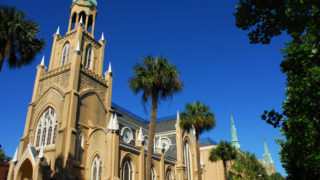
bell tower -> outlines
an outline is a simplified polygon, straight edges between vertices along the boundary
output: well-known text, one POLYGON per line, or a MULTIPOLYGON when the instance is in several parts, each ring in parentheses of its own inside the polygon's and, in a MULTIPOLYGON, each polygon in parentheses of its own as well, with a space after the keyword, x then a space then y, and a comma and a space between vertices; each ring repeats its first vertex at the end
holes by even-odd
MULTIPOLYGON (((109 122, 111 111, 111 102, 113 73, 111 71, 111 64, 103 76, 103 66, 105 41, 103 33, 99 41, 94 39, 94 34, 95 22, 97 15, 97 4, 96 0, 73 0, 70 11, 70 16, 68 29, 64 35, 60 34, 60 27, 53 36, 53 43, 48 69, 45 65, 45 59, 43 58, 37 70, 32 98, 28 108, 24 132, 10 167, 8 180, 20 179, 25 176, 32 177, 35 179, 44 179, 54 177, 57 179, 84 179, 89 179, 91 171, 86 168, 92 161, 91 156, 97 156, 96 151, 104 152, 107 148, 104 140, 105 136, 104 130, 106 129, 109 122), (100 139, 99 143, 95 142, 100 139)), ((99 159, 107 159, 104 154, 99 154, 99 159)))

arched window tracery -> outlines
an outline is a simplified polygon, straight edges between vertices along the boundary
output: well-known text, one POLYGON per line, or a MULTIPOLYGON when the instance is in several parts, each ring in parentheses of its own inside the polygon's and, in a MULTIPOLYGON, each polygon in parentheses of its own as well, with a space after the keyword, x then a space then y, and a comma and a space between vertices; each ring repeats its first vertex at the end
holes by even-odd
POLYGON ((184 161, 185 171, 185 175, 187 178, 187 180, 192 180, 192 158, 190 148, 188 141, 185 141, 183 151, 184 149, 183 154, 184 161))
POLYGON ((101 160, 99 156, 100 155, 96 155, 92 163, 91 174, 91 180, 101 180, 101 167, 102 165, 101 160))
POLYGON ((92 47, 90 43, 86 48, 85 57, 84 65, 88 68, 91 69, 92 67, 92 47))
POLYGON ((75 157, 75 160, 78 162, 82 163, 82 159, 84 148, 84 140, 82 132, 80 132, 82 131, 78 132, 76 139, 75 157))
POLYGON ((173 176, 171 170, 172 169, 168 169, 166 172, 165 180, 173 180, 173 176))
POLYGON ((122 180, 131 180, 135 179, 133 177, 133 171, 134 173, 132 162, 130 158, 125 158, 127 159, 123 162, 122 171, 122 180))
POLYGON ((69 48, 70 46, 68 41, 67 44, 66 42, 63 48, 62 55, 61 66, 66 65, 68 61, 69 53, 69 48))
POLYGON ((38 122, 36 133, 35 145, 36 147, 43 146, 47 146, 55 144, 55 140, 57 123, 57 119, 55 111, 50 107, 41 115, 41 116, 38 122), (53 131, 51 130, 54 129, 53 131))

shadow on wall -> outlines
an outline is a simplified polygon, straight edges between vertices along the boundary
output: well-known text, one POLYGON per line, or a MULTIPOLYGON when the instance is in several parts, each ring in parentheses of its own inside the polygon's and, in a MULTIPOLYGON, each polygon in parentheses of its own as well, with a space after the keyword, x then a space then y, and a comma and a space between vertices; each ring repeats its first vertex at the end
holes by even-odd
POLYGON ((63 162, 63 158, 60 156, 55 159, 54 166, 54 172, 51 170, 49 165, 44 161, 41 162, 39 166, 40 169, 39 170, 41 174, 43 180, 76 180, 80 178, 75 178, 73 175, 73 156, 70 154, 69 153, 67 160, 66 165, 64 168, 63 162))

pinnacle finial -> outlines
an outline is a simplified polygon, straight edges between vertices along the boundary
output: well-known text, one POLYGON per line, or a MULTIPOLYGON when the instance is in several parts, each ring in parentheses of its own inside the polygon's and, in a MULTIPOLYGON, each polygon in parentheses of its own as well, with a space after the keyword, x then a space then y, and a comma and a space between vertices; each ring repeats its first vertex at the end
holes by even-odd
POLYGON ((144 141, 142 128, 141 126, 139 132, 138 137, 138 141, 143 142, 144 141))
POLYGON ((55 34, 56 35, 60 35, 60 28, 59 25, 55 34))
POLYGON ((12 159, 12 162, 15 163, 18 161, 17 152, 18 154, 18 147, 17 147, 14 155, 12 159))
POLYGON ((115 114, 113 120, 113 130, 118 130, 119 128, 118 121, 116 113, 115 114))
POLYGON ((105 41, 104 36, 104 34, 103 31, 100 39, 101 41, 105 41))
POLYGON ((112 72, 111 63, 112 62, 109 62, 108 73, 111 73, 112 72))
POLYGON ((111 130, 113 127, 113 121, 114 117, 111 113, 110 121, 109 119, 108 129, 111 130))
POLYGON ((180 114, 178 109, 177 111, 177 115, 175 127, 179 126, 180 120, 180 114))
POLYGON ((271 154, 269 152, 266 142, 265 138, 264 140, 264 149, 263 160, 263 164, 270 165, 268 164, 273 164, 273 162, 271 154))
POLYGON ((80 18, 79 25, 83 25, 83 19, 81 15, 80 18))
POLYGON ((44 59, 45 57, 43 55, 40 65, 43 66, 44 66, 44 59))

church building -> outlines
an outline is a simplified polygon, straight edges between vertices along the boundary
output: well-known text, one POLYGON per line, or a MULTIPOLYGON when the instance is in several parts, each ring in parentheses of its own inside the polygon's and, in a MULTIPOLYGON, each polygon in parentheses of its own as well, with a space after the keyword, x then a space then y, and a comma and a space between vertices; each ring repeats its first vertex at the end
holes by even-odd
MULTIPOLYGON (((73 0, 70 11, 69 25, 65 35, 61 35, 59 27, 54 35, 51 55, 48 67, 44 66, 44 57, 38 66, 34 86, 31 102, 29 104, 24 131, 10 165, 8 180, 72 179, 77 180, 145 180, 145 165, 147 149, 149 122, 137 116, 112 102, 112 90, 113 74, 110 63, 108 70, 103 74, 103 62, 106 43, 103 33, 99 41, 94 38, 95 22, 97 15, 97 0, 73 0)), ((156 120, 154 152, 152 158, 152 180, 198 180, 198 171, 202 171, 202 179, 211 180, 211 179, 224 180, 223 167, 222 161, 213 163, 208 160, 210 150, 215 147, 215 143, 211 141, 200 144, 201 158, 201 169, 197 169, 196 163, 195 134, 194 130, 189 133, 178 126, 179 120, 179 112, 177 115, 156 120)))

